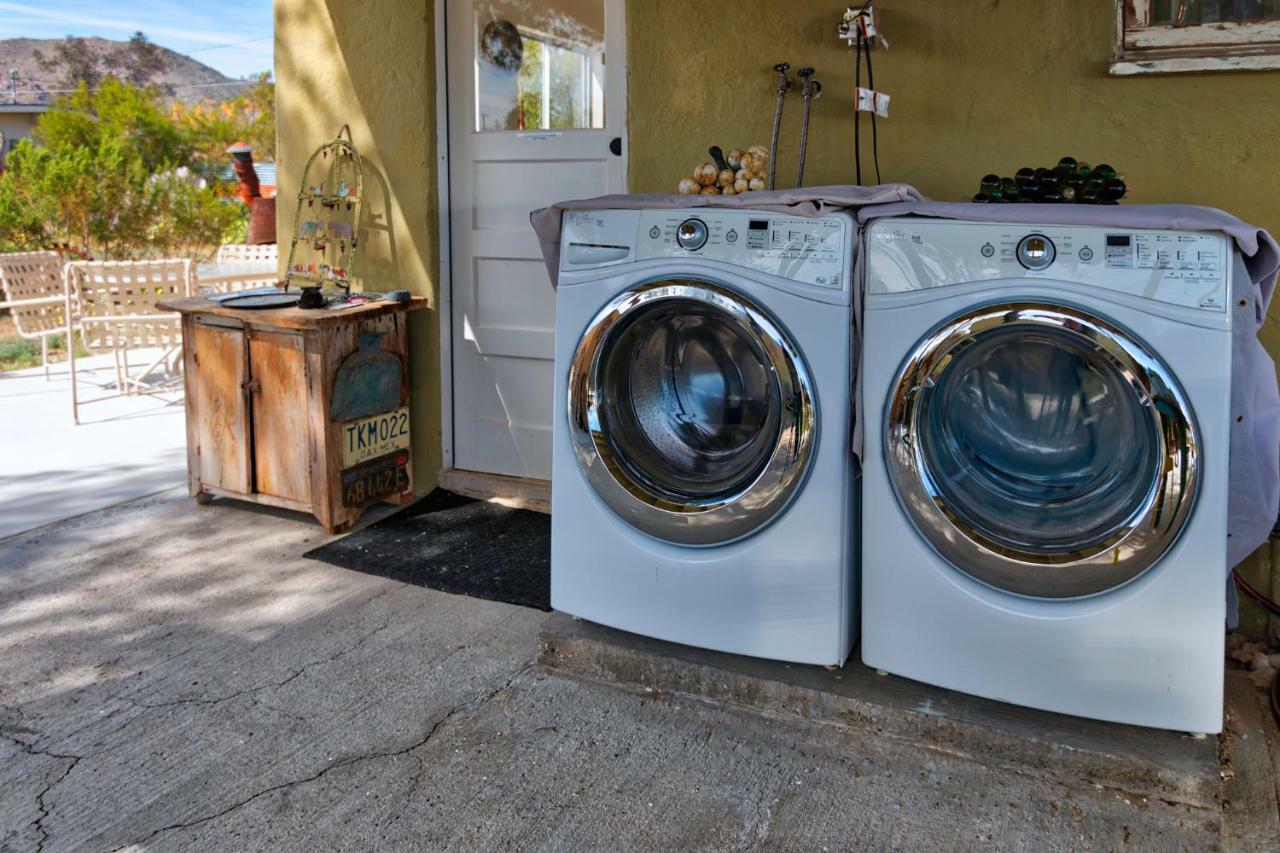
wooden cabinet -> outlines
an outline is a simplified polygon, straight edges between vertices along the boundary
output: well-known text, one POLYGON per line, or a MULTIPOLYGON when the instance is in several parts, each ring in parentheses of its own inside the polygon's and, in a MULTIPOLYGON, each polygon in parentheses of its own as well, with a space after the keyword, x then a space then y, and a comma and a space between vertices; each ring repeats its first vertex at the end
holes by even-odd
POLYGON ((426 304, 422 298, 406 304, 377 303, 339 310, 282 309, 250 311, 225 308, 209 300, 187 298, 163 306, 183 314, 189 483, 192 497, 226 496, 313 514, 330 533, 346 529, 372 502, 403 502, 412 494, 412 467, 408 413, 407 312, 426 304))

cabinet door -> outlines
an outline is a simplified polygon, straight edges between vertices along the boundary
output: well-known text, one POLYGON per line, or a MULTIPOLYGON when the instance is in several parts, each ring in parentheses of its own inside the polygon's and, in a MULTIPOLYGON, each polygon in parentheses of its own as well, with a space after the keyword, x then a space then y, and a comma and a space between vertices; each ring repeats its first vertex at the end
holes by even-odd
POLYGON ((310 449, 304 343, 301 334, 254 330, 250 339, 250 369, 252 377, 253 456, 257 492, 274 497, 310 504, 310 449))
POLYGON ((194 416, 196 420, 194 433, 198 449, 199 478, 204 485, 246 495, 252 488, 245 396, 246 368, 245 334, 241 329, 207 324, 197 321, 192 328, 196 375, 194 384, 195 396, 194 416))

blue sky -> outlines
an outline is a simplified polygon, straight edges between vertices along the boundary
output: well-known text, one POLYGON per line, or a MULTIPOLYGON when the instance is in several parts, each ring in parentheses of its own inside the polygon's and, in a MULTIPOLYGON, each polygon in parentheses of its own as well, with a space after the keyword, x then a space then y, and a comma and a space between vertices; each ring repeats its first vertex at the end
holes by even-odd
POLYGON ((272 0, 221 0, 215 3, 204 0, 0 0, 0 38, 59 38, 68 35, 125 39, 140 29, 154 42, 194 58, 232 77, 246 76, 272 69, 272 0))

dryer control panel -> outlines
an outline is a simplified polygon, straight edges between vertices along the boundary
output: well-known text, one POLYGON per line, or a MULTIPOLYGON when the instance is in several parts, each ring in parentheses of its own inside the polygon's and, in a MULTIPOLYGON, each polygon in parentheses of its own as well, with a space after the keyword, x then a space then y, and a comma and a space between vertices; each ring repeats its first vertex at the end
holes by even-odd
POLYGON ((571 271, 653 259, 694 259, 727 264, 831 290, 847 289, 852 276, 853 231, 851 218, 836 215, 812 218, 719 208, 696 209, 627 211, 614 210, 565 212, 561 248, 561 271, 571 271))
POLYGON ((1046 279, 1083 284, 1204 311, 1226 312, 1228 297, 1228 271, 1231 261, 1229 241, 1219 232, 966 222, 940 220, 886 219, 873 223, 867 230, 867 288, 869 293, 895 293, 979 281, 1023 278, 1046 279))

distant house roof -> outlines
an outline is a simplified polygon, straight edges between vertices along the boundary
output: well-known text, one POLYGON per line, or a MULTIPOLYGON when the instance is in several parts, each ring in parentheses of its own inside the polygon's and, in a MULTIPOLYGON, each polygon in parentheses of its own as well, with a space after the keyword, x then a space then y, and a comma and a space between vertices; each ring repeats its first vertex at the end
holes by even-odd
MULTIPOLYGON (((276 165, 271 162, 255 162, 253 165, 261 186, 276 186, 276 165)), ((238 181, 233 165, 227 165, 216 172, 216 177, 221 180, 234 182, 238 181)))
POLYGON ((46 103, 9 103, 0 101, 0 113, 17 114, 39 114, 47 111, 50 105, 46 103))

